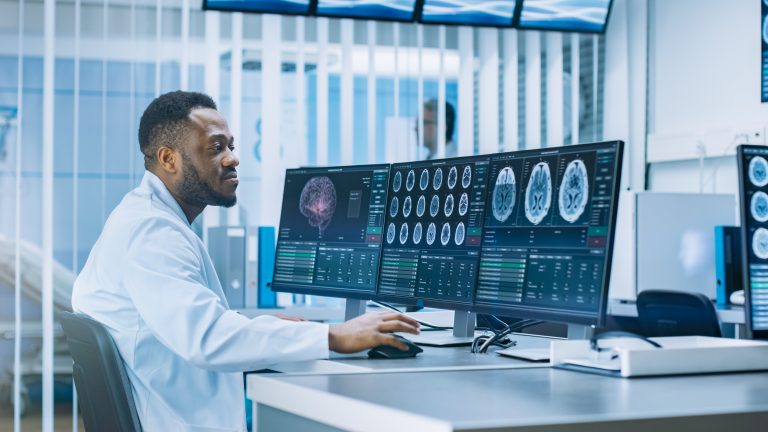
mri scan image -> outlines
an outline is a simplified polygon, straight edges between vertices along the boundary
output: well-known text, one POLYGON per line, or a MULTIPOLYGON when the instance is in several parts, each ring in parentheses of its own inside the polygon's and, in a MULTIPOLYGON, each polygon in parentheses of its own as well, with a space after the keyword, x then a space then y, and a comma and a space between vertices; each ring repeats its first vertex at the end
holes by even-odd
POLYGON ((450 217, 454 209, 454 199, 452 194, 449 194, 446 198, 444 205, 444 213, 446 217, 450 217))
POLYGON ((392 244, 395 239, 396 232, 396 228, 394 223, 390 223, 387 229, 386 238, 388 244, 392 244))
POLYGON ((430 223, 427 230, 426 237, 426 241, 428 245, 432 245, 434 243, 436 236, 436 227, 434 223, 430 223))
POLYGON ((528 220, 532 223, 537 225, 544 219, 548 212, 550 207, 552 196, 552 184, 549 166, 546 162, 539 162, 534 166, 527 186, 525 198, 525 213, 528 220))
POLYGON ((748 173, 749 178, 753 185, 758 187, 762 187, 768 185, 768 163, 763 157, 757 156, 753 157, 749 164, 748 173))
POLYGON ((440 238, 442 246, 446 246, 449 242, 451 238, 451 233, 450 224, 446 222, 443 226, 441 232, 441 238, 440 238))
POLYGON ((311 177, 304 186, 300 195, 299 202, 299 209, 302 215, 307 218, 309 225, 318 229, 319 236, 322 236, 325 230, 330 223, 335 213, 337 201, 336 190, 332 181, 326 176, 311 177))
POLYGON ((405 244, 407 241, 409 232, 407 223, 404 223, 401 225, 399 239, 401 244, 405 244))
POLYGON ((458 209, 459 213, 460 216, 464 216, 467 213, 468 209, 468 197, 467 193, 462 193, 461 197, 460 198, 458 209))
POLYGON ((431 200, 430 209, 430 216, 432 217, 436 217, 439 211, 440 204, 439 201, 439 197, 436 195, 434 195, 431 200))
POLYGON ((415 172, 412 170, 410 170, 407 176, 406 183, 406 190, 410 192, 413 188, 415 184, 415 172))
POLYGON ((462 186, 463 188, 467 188, 470 186, 472 178, 472 172, 470 166, 466 166, 463 171, 462 178, 462 186))
POLYGON ((415 244, 419 244, 422 238, 422 226, 421 221, 414 226, 413 233, 413 243, 415 244))
POLYGON ((456 186, 458 174, 457 173, 457 169, 454 165, 449 171, 447 182, 448 189, 452 189, 456 186))
POLYGON ((403 206, 403 216, 407 218, 410 214, 412 209, 412 200, 410 196, 407 196, 404 201, 403 206))
POLYGON ((456 227, 455 232, 454 241, 457 246, 463 244, 465 237, 465 227, 463 222, 460 222, 456 227))
POLYGON ((583 213, 588 202, 589 186, 587 171, 583 161, 579 159, 575 159, 568 164, 565 170, 560 187, 558 201, 559 209, 561 217, 568 222, 572 223, 576 222, 583 213))
POLYGON ((394 198, 393 196, 390 206, 390 216, 394 218, 395 217, 397 216, 399 208, 399 200, 397 196, 395 196, 394 198))
POLYGON ((427 189, 429 182, 429 171, 425 168, 421 173, 419 186, 422 191, 427 189))
POLYGON ((398 172, 400 171, 396 172, 394 177, 393 180, 393 191, 398 193, 401 188, 402 182, 402 176, 400 172, 398 172))
POLYGON ((503 223, 509 218, 513 211, 516 200, 516 178, 514 172, 511 167, 504 167, 497 176, 492 193, 492 215, 497 221, 503 223))
POLYGON ((768 230, 764 228, 758 228, 753 235, 752 244, 753 253, 760 259, 768 259, 768 230))
POLYGON ((417 206, 416 213, 418 217, 422 217, 424 214, 426 206, 426 200, 424 195, 421 195, 418 200, 417 202, 417 206))
POLYGON ((761 191, 758 191, 752 196, 750 206, 751 214, 754 219, 759 222, 764 222, 768 221, 768 194, 761 191))
POLYGON ((434 175, 433 182, 433 186, 434 190, 439 190, 442 185, 443 177, 443 173, 442 168, 437 168, 434 175))

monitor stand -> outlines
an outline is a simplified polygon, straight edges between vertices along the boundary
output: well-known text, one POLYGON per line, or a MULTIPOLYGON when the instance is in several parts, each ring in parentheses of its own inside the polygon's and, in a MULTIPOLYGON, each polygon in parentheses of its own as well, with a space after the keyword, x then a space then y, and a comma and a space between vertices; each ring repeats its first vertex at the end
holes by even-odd
POLYGON ((345 314, 344 320, 348 321, 359 316, 363 315, 366 311, 367 300, 351 299, 346 299, 345 314))
POLYGON ((407 337, 417 344, 431 346, 460 346, 471 345, 475 337, 476 315, 475 313, 464 311, 454 311, 454 322, 453 331, 435 331, 423 332, 419 335, 410 335, 407 337))
POLYGON ((591 326, 585 325, 571 324, 567 324, 567 340, 577 340, 590 339, 594 332, 594 328, 591 326))

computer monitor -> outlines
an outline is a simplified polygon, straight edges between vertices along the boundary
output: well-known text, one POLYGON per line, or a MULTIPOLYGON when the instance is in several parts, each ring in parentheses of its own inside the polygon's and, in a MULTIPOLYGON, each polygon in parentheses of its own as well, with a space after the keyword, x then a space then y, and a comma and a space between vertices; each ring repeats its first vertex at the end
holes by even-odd
POLYGON ((318 0, 316 14, 322 16, 344 18, 373 19, 383 21, 398 21, 409 22, 413 21, 416 2, 418 0, 391 0, 382 2, 380 1, 358 0, 318 0))
POLYGON ((311 5, 311 0, 203 0, 203 10, 212 10, 253 13, 271 13, 280 14, 303 15, 309 14, 311 5))
POLYGON ((289 169, 286 174, 272 285, 274 291, 368 300, 375 295, 380 257, 389 170, 389 164, 376 165, 289 169))
POLYGON ((420 22, 427 24, 467 25, 504 27, 511 28, 517 0, 499 0, 495 1, 479 0, 465 0, 461 1, 445 0, 424 0, 419 18, 420 22))
POLYGON ((377 299, 410 304, 415 303, 451 309, 468 310, 472 307, 479 260, 486 191, 489 156, 468 157, 392 164, 387 202, 384 237, 377 299))
POLYGON ((579 0, 563 1, 541 0, 522 0, 521 10, 515 25, 521 29, 578 32, 603 33, 606 28, 613 0, 579 0))
POLYGON ((495 154, 490 160, 483 239, 474 308, 477 312, 582 325, 602 325, 606 312, 622 159, 623 143, 619 141, 495 154))
POLYGON ((756 339, 768 339, 768 147, 762 146, 740 145, 737 151, 739 182, 743 268, 742 272, 745 292, 745 311, 748 337, 756 339))

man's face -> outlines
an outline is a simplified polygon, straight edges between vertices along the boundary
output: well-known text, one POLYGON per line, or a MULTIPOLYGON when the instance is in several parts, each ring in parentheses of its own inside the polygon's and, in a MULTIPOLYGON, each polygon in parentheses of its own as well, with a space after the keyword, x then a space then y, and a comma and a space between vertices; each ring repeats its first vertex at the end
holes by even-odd
POLYGON ((180 149, 182 160, 182 175, 176 186, 177 192, 184 201, 191 204, 203 207, 207 205, 231 207, 236 203, 236 190, 239 183, 237 176, 236 168, 239 164, 239 160, 234 153, 233 137, 226 121, 216 110, 205 108, 192 110, 189 117, 191 125, 187 138, 180 149))
POLYGON ((435 151, 437 147, 437 131, 436 114, 434 110, 428 109, 424 109, 423 114, 424 142, 424 146, 428 148, 431 151, 435 151))

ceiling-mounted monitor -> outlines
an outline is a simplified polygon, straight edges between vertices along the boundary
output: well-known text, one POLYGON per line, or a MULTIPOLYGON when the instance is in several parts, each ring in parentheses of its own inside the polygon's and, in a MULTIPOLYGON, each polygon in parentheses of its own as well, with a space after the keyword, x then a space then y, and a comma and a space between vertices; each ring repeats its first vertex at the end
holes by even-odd
POLYGON ((385 0, 381 1, 375 0, 318 0, 316 12, 317 16, 323 16, 343 18, 371 19, 378 20, 411 22, 414 18, 414 11, 417 0, 385 0))
POLYGON ((513 0, 425 0, 418 21, 427 24, 438 24, 484 26, 511 27, 517 1, 513 0))
POLYGON ((287 14, 304 15, 310 13, 311 0, 203 0, 203 10, 213 10, 239 12, 269 13, 280 14, 287 14))
POLYGON ((522 29, 546 30, 569 32, 580 32, 601 33, 605 31, 611 7, 612 0, 522 0, 519 16, 515 26, 522 29))

